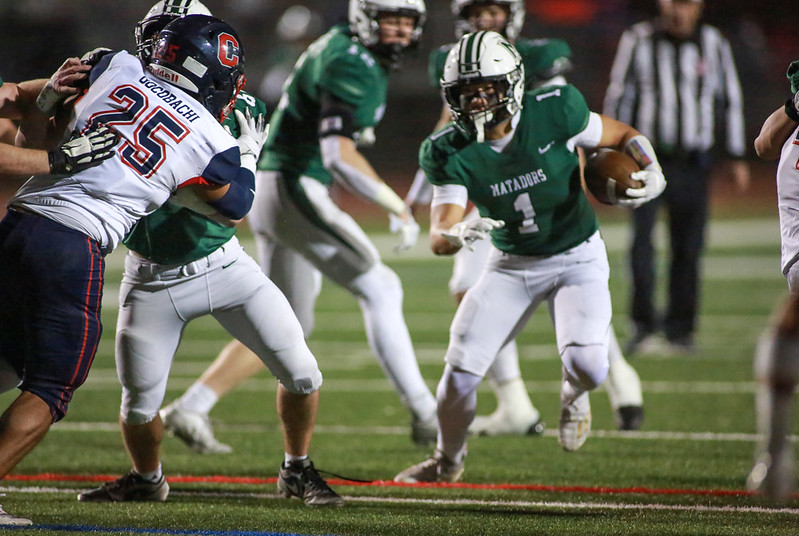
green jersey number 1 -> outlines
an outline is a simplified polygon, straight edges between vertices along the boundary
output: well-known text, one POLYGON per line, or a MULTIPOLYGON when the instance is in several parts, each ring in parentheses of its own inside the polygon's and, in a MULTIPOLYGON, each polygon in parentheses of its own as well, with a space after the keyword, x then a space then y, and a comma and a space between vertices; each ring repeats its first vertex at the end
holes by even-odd
POLYGON ((517 197, 513 204, 513 208, 517 211, 522 212, 524 219, 519 229, 519 234, 528 234, 536 232, 539 230, 538 225, 534 222, 535 212, 529 193, 525 192, 517 197))

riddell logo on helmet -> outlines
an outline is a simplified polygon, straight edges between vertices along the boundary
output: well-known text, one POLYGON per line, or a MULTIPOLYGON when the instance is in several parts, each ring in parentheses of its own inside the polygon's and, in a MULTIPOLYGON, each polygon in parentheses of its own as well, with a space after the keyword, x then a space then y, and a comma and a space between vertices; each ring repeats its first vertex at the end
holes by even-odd
POLYGON ((168 69, 152 64, 149 67, 150 72, 157 77, 162 79, 176 84, 179 82, 180 76, 172 70, 168 69))

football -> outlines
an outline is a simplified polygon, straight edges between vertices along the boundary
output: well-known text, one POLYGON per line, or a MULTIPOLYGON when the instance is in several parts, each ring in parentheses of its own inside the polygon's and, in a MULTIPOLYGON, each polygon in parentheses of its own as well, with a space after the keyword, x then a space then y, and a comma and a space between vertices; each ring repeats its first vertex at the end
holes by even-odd
POLYGON ((602 148, 587 157, 584 173, 586 187, 599 202, 606 204, 617 204, 620 199, 629 198, 624 193, 629 188, 638 188, 643 187, 643 182, 630 178, 631 174, 640 170, 639 166, 632 157, 620 151, 608 148, 602 148))

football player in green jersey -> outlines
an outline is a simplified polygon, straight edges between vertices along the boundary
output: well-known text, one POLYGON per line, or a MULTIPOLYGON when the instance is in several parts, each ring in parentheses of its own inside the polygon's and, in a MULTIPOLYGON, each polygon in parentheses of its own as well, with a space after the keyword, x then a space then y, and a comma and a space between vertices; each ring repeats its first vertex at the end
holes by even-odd
MULTIPOLYGON (((525 89, 531 89, 548 85, 566 85, 566 74, 571 68, 571 51, 567 43, 559 39, 527 39, 520 36, 525 18, 525 6, 523 0, 453 0, 451 6, 456 19, 455 32, 458 38, 466 33, 482 30, 494 30, 505 36, 515 47, 521 56, 525 70, 525 89)), ((470 427, 470 433, 477 435, 523 434, 541 434, 544 425, 528 394, 520 371, 518 350, 515 340, 511 340, 500 351, 487 376, 498 403, 495 411, 488 416, 476 416, 470 427)), ((624 358, 614 332, 610 331, 610 370, 605 385, 620 429, 640 429, 643 417, 643 400, 639 375, 624 358)), ((449 284, 450 292, 458 304, 462 300, 466 290, 475 284, 486 263, 493 246, 487 240, 473 245, 473 250, 463 249, 453 256, 453 272, 449 284)), ((406 202, 413 213, 420 205, 429 204, 433 186, 426 179, 423 172, 419 170, 406 198, 406 202)), ((435 50, 430 56, 429 71, 432 84, 437 88, 443 72, 445 60, 454 44, 447 44, 435 50)), ((452 120, 449 109, 445 104, 434 130, 438 130, 452 120)), ((473 208, 467 214, 466 219, 478 218, 478 211, 473 208)))
POLYGON ((481 31, 463 36, 448 55, 441 86, 456 121, 425 139, 420 150, 420 165, 434 186, 430 235, 431 250, 438 255, 451 255, 489 235, 495 248, 479 281, 467 292, 452 322, 444 372, 437 388, 439 430, 434 456, 399 473, 394 479, 404 482, 457 481, 463 472, 468 428, 475 414, 477 388, 502 346, 519 333, 540 303, 546 301, 553 321, 562 365, 561 410, 558 441, 567 452, 579 449, 590 434, 591 414, 588 392, 604 382, 608 369, 608 343, 611 320, 611 301, 608 287, 609 267, 604 243, 599 233, 597 218, 581 186, 579 161, 576 148, 614 147, 629 153, 643 169, 633 175, 645 185, 628 191, 622 205, 634 207, 661 194, 666 184, 650 142, 632 127, 590 111, 582 95, 573 85, 551 86, 524 92, 524 68, 518 51, 498 33, 481 31), (477 206, 480 216, 477 220, 463 220, 468 200, 477 206))
MULTIPOLYGON (((328 190, 334 180, 388 211, 392 230, 400 233, 399 250, 414 245, 419 229, 402 199, 377 174, 359 149, 374 141, 374 130, 385 112, 388 73, 397 68, 405 50, 418 44, 427 10, 423 0, 349 0, 349 25, 335 26, 305 49, 284 87, 283 96, 270 121, 270 133, 260 159, 256 179, 256 198, 248 220, 255 235, 261 267, 287 296, 308 337, 313 329, 314 307, 323 274, 357 298, 362 309, 369 344, 411 415, 413 442, 428 445, 435 441, 437 424, 435 399, 422 378, 402 310, 403 290, 398 276, 382 262, 374 245, 353 218, 334 204, 328 190)), ((207 413, 219 397, 262 368, 245 346, 234 341, 178 402, 186 410, 207 413)))
MULTIPOLYGON (((286 497, 294 495, 313 505, 340 505, 344 502, 319 476, 308 457, 322 379, 316 360, 306 345, 301 327, 286 298, 237 241, 234 223, 217 221, 210 206, 186 194, 173 196, 163 207, 138 221, 123 241, 129 249, 119 296, 120 307, 116 336, 116 364, 123 390, 120 417, 123 438, 134 467, 127 475, 81 494, 77 498, 85 502, 166 501, 169 490, 161 465, 160 448, 165 422, 175 417, 158 415, 165 393, 171 363, 187 323, 194 319, 211 314, 222 326, 253 349, 278 380, 277 408, 282 423, 285 459, 279 470, 278 491, 286 497), (296 481, 304 481, 308 490, 294 485, 296 481)), ((251 158, 253 169, 265 137, 265 104, 251 95, 240 92, 234 111, 223 124, 239 142, 243 161, 251 158)), ((137 54, 146 63, 153 54, 153 39, 167 23, 183 16, 210 15, 206 7, 199 1, 165 0, 156 3, 136 28, 137 54)), ((231 448, 218 442, 211 436, 192 446, 204 452, 229 453, 231 448)), ((203 416, 188 416, 178 431, 185 435, 189 428, 204 429, 203 416)))

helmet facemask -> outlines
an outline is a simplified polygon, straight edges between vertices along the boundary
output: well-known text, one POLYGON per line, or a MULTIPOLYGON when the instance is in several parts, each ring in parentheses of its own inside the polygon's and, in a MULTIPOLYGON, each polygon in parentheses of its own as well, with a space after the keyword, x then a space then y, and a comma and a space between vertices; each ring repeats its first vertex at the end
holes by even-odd
POLYGON ((469 19, 472 7, 482 5, 491 4, 503 7, 507 13, 506 27, 496 30, 512 42, 519 38, 524 23, 526 12, 524 0, 452 0, 451 7, 452 12, 456 17, 455 34, 457 38, 461 38, 464 34, 480 31, 469 19))
POLYGON ((444 96, 457 125, 464 131, 476 133, 478 142, 484 142, 486 131, 508 119, 521 110, 524 91, 524 69, 518 52, 501 36, 495 32, 477 32, 463 37, 450 52, 447 58, 441 85, 444 96))
POLYGON ((192 0, 187 5, 185 0, 162 0, 152 6, 143 19, 137 23, 134 32, 137 56, 146 64, 151 61, 157 36, 162 29, 170 22, 180 17, 192 14, 211 15, 210 11, 200 1, 192 0))
POLYGON ((426 8, 424 0, 350 0, 349 11, 349 17, 350 29, 357 38, 359 42, 369 49, 391 69, 398 69, 403 55, 405 51, 416 47, 421 37, 426 17, 426 8), (414 18, 415 24, 408 46, 397 43, 385 44, 381 42, 379 19, 385 15, 390 15, 414 18))

